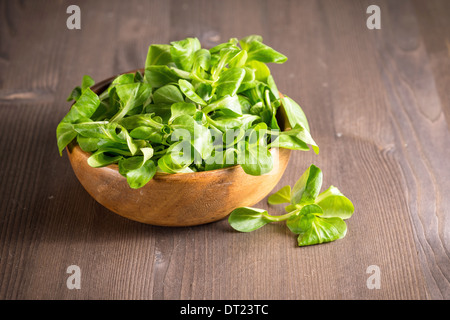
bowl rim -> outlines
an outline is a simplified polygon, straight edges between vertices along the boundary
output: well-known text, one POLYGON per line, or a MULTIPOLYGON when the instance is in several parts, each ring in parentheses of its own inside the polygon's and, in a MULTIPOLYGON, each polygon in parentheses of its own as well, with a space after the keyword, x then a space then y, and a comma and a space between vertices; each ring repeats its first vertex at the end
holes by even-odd
MULTIPOLYGON (((194 175, 197 177, 202 175, 206 175, 219 172, 226 172, 240 169, 243 170, 239 164, 237 164, 229 167, 200 171, 177 173, 169 173, 158 171, 155 174, 153 178, 176 178, 181 176, 185 177, 188 175, 194 175)), ((98 94, 109 86, 116 77, 125 74, 140 72, 145 72, 145 68, 139 68, 119 73, 102 80, 90 87, 90 88, 94 93, 98 94)), ((75 138, 74 138, 66 147, 66 151, 70 157, 74 150, 82 155, 86 159, 92 154, 81 149, 75 138)), ((278 109, 276 116, 281 117, 284 123, 284 131, 291 130, 291 126, 287 117, 283 104, 281 104, 278 109)), ((109 165, 98 168, 99 169, 107 169, 119 173, 118 164, 113 163, 109 165)), ((279 152, 280 149, 285 150, 290 153, 289 149, 273 147, 269 149, 269 152, 279 152)), ((69 110, 75 104, 75 100, 70 106, 69 110)), ((280 96, 283 97, 283 93, 279 92, 280 96)))

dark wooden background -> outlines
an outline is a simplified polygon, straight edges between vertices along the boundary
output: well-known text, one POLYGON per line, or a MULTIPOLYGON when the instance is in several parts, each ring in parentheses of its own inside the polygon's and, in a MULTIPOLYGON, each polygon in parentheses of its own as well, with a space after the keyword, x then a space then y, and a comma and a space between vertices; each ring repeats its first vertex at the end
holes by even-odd
MULTIPOLYGON (((0 299, 28 299, 450 299, 450 165, 450 1, 326 1, 255 1, 248 0, 216 1, 1 1, 0 10, 0 299), (319 157, 312 152, 295 152, 279 185, 292 184, 312 162, 324 172, 324 187, 334 184, 353 201, 357 211, 348 222, 348 235, 343 239, 329 244, 300 248, 296 246, 296 237, 282 224, 274 224, 248 234, 234 232, 225 220, 197 227, 169 228, 150 226, 127 220, 105 209, 91 198, 76 179, 65 153, 60 157, 56 148, 55 128, 70 106, 65 98, 86 73, 98 81, 117 73, 143 67, 148 46, 195 36, 207 47, 251 34, 261 34, 267 43, 289 57, 284 65, 270 65, 280 90, 300 103, 308 117, 313 135, 322 149, 319 157), (366 7, 375 3, 381 7, 381 30, 368 30, 366 7), (70 3, 81 7, 81 30, 68 30, 66 9, 70 3), (81 268, 81 289, 69 290, 66 284, 70 264, 81 268), (380 267, 381 289, 368 289, 366 269, 372 265, 380 267)), ((268 209, 265 199, 256 206, 268 209)))

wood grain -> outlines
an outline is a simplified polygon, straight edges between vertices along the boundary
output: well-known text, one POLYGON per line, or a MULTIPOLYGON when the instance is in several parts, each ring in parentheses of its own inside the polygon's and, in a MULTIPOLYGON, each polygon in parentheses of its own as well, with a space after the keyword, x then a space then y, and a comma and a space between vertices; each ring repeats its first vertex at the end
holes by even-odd
MULTIPOLYGON (((450 113, 450 41, 449 2, 444 0, 420 1, 291 1, 287 0, 209 1, 72 1, 82 9, 82 30, 67 30, 65 1, 35 1, 0 1, 0 287, 0 299, 442 299, 450 299, 449 223, 450 151, 449 121, 450 113), (293 152, 286 171, 276 188, 293 183, 312 162, 324 172, 324 187, 334 184, 354 202, 356 212, 348 222, 348 236, 333 243, 301 248, 296 247, 296 237, 281 223, 270 225, 249 234, 233 232, 226 220, 200 226, 167 228, 146 225, 123 218, 107 210, 90 197, 75 177, 66 154, 59 157, 54 130, 68 108, 65 98, 86 73, 98 81, 117 73, 143 67, 148 45, 197 36, 206 47, 250 34, 261 34, 265 42, 288 56, 286 64, 270 66, 279 89, 301 104, 309 120, 313 136, 320 147, 320 155, 309 152, 293 152), (366 8, 372 4, 381 6, 382 30, 366 29, 366 8), (69 265, 78 265, 82 273, 81 290, 69 290, 66 285, 69 265), (381 273, 381 289, 368 289, 366 269, 372 265, 379 266, 381 273)), ((279 214, 283 208, 268 206, 264 198, 257 206, 279 214)))

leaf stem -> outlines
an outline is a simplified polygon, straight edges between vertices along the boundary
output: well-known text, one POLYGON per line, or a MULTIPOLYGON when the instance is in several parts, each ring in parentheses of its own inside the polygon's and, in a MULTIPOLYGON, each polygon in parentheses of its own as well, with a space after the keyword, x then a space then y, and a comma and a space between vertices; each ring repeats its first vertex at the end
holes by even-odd
POLYGON ((262 213, 265 218, 272 222, 277 222, 286 220, 292 216, 295 215, 300 212, 301 208, 299 208, 297 209, 292 211, 288 213, 282 215, 278 215, 274 216, 275 215, 269 215, 269 214, 264 212, 262 213))

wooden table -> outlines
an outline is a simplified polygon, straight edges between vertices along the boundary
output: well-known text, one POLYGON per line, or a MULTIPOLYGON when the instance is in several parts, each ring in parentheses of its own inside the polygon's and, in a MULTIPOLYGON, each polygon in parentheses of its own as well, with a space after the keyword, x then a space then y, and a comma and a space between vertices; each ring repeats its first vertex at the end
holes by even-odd
MULTIPOLYGON (((450 117, 450 1, 283 1, 139 1, 72 1, 81 8, 81 30, 69 30, 66 26, 68 1, 0 1, 0 298, 4 300, 35 299, 347 299, 450 299, 450 259, 450 138, 448 125, 450 117), (205 47, 250 34, 261 34, 266 43, 289 57, 284 65, 270 65, 278 88, 301 104, 310 122, 312 134, 321 148, 320 156, 310 152, 294 152, 279 186, 293 183, 312 162, 324 172, 324 188, 333 184, 352 200, 357 210, 348 223, 348 233, 345 238, 331 243, 301 248, 296 246, 296 237, 282 224, 273 224, 251 233, 234 232, 225 220, 203 226, 180 228, 155 227, 127 220, 105 209, 91 198, 76 179, 65 153, 59 157, 54 130, 70 105, 64 100, 86 73, 98 81, 120 72, 143 67, 148 46, 196 36, 205 47), (365 10, 374 3, 381 9, 381 29, 369 29, 365 22, 372 15, 365 10), (70 289, 66 286, 71 265, 77 265, 81 273, 81 289, 70 289), (371 286, 373 277, 379 275, 379 288, 371 286)), ((265 198, 256 207, 269 209, 265 198)), ((283 209, 270 207, 271 212, 283 209)))

